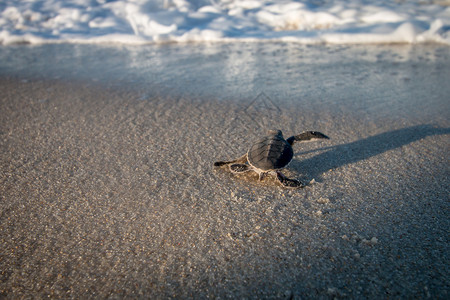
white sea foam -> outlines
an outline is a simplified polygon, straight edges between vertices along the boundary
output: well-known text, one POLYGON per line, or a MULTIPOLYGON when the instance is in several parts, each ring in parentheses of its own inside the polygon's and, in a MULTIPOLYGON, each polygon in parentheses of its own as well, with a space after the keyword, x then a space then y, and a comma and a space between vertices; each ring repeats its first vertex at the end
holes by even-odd
POLYGON ((85 43, 112 42, 134 44, 174 42, 233 41, 251 41, 268 40, 291 41, 307 44, 312 43, 356 44, 367 43, 417 43, 436 42, 450 45, 450 0, 427 1, 423 0, 407 1, 380 0, 376 1, 357 0, 345 1, 317 0, 301 1, 213 0, 64 0, 3 0, 0 4, 0 44, 25 43, 80 42, 85 43))

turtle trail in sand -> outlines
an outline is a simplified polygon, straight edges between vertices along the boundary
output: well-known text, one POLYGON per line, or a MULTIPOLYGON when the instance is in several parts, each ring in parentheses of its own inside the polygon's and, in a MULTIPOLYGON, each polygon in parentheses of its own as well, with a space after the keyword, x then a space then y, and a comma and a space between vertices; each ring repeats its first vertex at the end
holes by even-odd
POLYGON ((319 139, 330 139, 325 134, 315 131, 307 131, 297 135, 284 139, 283 135, 281 130, 270 130, 266 136, 252 145, 246 154, 234 160, 228 161, 218 161, 214 163, 215 167, 229 165, 230 170, 234 173, 240 173, 250 171, 254 171, 259 174, 259 180, 262 180, 266 174, 273 174, 283 186, 293 188, 300 188, 305 186, 300 181, 286 177, 280 170, 286 167, 292 159, 294 154, 292 146, 295 142, 308 141, 319 139))

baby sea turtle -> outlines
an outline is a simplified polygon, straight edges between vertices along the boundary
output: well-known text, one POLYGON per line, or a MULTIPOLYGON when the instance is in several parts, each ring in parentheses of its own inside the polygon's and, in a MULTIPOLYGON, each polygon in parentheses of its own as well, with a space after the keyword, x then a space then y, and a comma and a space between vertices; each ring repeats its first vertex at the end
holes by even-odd
POLYGON ((252 145, 246 154, 234 160, 228 161, 218 161, 213 164, 218 167, 225 165, 229 165, 230 170, 234 173, 239 173, 253 170, 259 174, 259 180, 262 180, 266 174, 270 173, 275 175, 281 184, 286 187, 297 188, 305 186, 300 181, 288 178, 281 173, 280 169, 284 168, 289 164, 293 157, 293 151, 292 146, 295 142, 316 140, 317 139, 330 139, 325 134, 315 131, 307 131, 295 136, 284 139, 283 135, 281 130, 270 130, 267 136, 261 139, 252 145))

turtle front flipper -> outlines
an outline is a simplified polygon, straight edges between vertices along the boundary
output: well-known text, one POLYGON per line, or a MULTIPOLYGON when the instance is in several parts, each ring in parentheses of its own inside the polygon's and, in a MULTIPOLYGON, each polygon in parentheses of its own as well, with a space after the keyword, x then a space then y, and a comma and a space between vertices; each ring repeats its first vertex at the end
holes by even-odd
POLYGON ((250 166, 246 164, 233 164, 231 165, 230 166, 230 170, 234 173, 239 173, 246 172, 250 170, 250 166))
POLYGON ((214 166, 217 167, 224 166, 222 165, 235 164, 245 164, 247 161, 247 154, 244 155, 234 160, 228 161, 220 161, 214 162, 214 166))
POLYGON ((283 186, 290 188, 303 188, 305 185, 299 181, 294 179, 291 179, 285 176, 285 175, 278 171, 277 174, 277 178, 283 186))
POLYGON ((324 134, 320 132, 314 131, 306 131, 298 135, 287 138, 286 141, 291 145, 295 144, 293 143, 296 142, 307 141, 311 141, 321 139, 329 139, 329 137, 324 134))

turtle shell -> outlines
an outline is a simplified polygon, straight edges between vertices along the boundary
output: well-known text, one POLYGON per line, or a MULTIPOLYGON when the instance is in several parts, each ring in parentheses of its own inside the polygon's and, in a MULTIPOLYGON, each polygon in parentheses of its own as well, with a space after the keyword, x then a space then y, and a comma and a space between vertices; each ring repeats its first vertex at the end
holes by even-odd
POLYGON ((284 139, 281 130, 275 131, 270 131, 268 136, 265 137, 254 144, 249 150, 247 154, 248 162, 254 167, 260 169, 264 171, 274 170, 284 168, 292 160, 293 154, 293 150, 290 144, 284 139))

